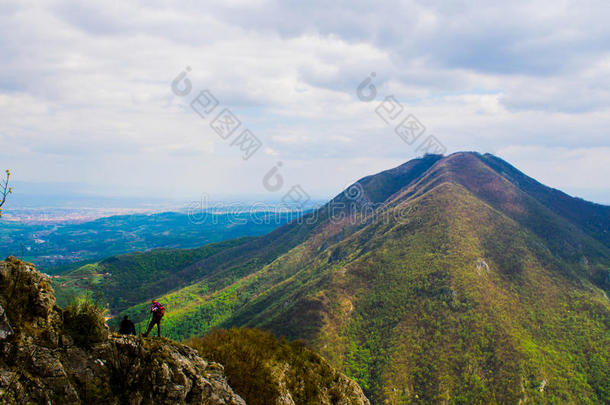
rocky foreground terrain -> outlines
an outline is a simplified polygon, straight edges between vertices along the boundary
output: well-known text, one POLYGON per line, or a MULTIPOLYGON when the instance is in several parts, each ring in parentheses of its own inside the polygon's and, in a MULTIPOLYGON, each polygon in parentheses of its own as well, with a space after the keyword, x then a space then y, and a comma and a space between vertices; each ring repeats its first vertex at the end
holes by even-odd
POLYGON ((160 338, 144 339, 140 337, 111 334, 103 327, 101 334, 92 327, 93 340, 88 347, 75 344, 74 338, 66 330, 64 311, 56 305, 49 278, 39 272, 31 265, 11 257, 0 264, 0 337, 1 341, 0 364, 0 403, 105 404, 121 403, 132 404, 245 404, 244 400, 229 387, 221 365, 202 359, 193 348, 160 338))
MULTIPOLYGON (((137 336, 124 336, 110 333, 99 313, 85 305, 75 309, 57 307, 49 276, 39 273, 32 264, 10 257, 0 264, 0 404, 226 404, 239 405, 247 402, 228 385, 223 365, 203 359, 194 348, 163 338, 144 338, 137 336)), ((357 384, 328 366, 320 374, 334 375, 329 386, 321 386, 317 376, 309 376, 304 386, 314 388, 310 395, 316 404, 369 405, 368 401, 357 384)), ((300 388, 287 388, 281 375, 277 375, 269 384, 270 392, 277 388, 282 392, 273 397, 272 403, 280 405, 295 405, 293 398, 303 397, 300 388)), ((246 380, 250 377, 246 373, 239 385, 245 388, 255 382, 246 380)), ((283 369, 288 373, 293 366, 288 360, 283 369)))

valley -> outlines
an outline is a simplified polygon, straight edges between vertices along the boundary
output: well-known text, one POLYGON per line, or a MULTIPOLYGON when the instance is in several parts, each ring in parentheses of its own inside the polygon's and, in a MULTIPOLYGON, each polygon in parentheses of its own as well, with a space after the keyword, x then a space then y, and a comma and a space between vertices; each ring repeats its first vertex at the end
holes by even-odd
MULTIPOLYGON (((167 307, 163 333, 177 341, 207 334, 216 328, 257 327, 291 339, 300 339, 360 384, 371 403, 515 403, 525 399, 530 403, 601 403, 609 400, 610 294, 610 207, 586 202, 542 185, 495 156, 464 152, 446 156, 430 155, 360 180, 320 209, 267 234, 214 245, 205 254, 183 251, 193 259, 177 263, 168 275, 161 274, 153 293, 140 289, 141 303, 130 306, 112 300, 111 307, 145 325, 150 297, 156 297, 167 307)), ((107 299, 112 279, 94 289, 107 299)), ((138 258, 155 262, 154 251, 138 258)), ((129 259, 119 257, 118 263, 127 270, 129 259)), ((106 259, 105 267, 118 259, 106 259)), ((165 264, 155 269, 166 271, 165 264)))

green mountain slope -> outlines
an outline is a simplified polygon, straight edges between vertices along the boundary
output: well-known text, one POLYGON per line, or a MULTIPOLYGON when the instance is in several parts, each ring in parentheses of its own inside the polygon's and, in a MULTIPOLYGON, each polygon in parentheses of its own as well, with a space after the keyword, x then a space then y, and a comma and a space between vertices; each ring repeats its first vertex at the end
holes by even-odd
MULTIPOLYGON (((184 339, 220 326, 255 326, 305 341, 361 385, 373 404, 432 403, 600 403, 610 401, 610 263, 610 247, 606 239, 609 208, 579 200, 540 185, 494 156, 460 152, 447 157, 429 156, 361 180, 315 213, 266 235, 267 240, 230 263, 210 257, 195 265, 198 282, 161 297, 168 310, 165 325, 167 335, 184 339)), ((146 302, 127 311, 134 317, 146 317, 146 302)))
MULTIPOLYGON (((229 239, 222 242, 210 243, 205 246, 191 249, 161 248, 141 252, 129 253, 111 257, 94 263, 89 263, 62 273, 52 280, 59 305, 64 306, 72 297, 90 292, 101 302, 107 304, 113 314, 142 301, 191 284, 210 268, 217 269, 232 262, 243 266, 252 255, 253 263, 257 266, 274 257, 272 249, 260 250, 261 244, 268 244, 269 235, 258 238, 245 236, 263 234, 274 229, 297 215, 293 213, 245 212, 236 214, 210 214, 207 219, 197 224, 189 223, 192 232, 197 232, 197 236, 187 244, 191 246, 202 237, 211 242, 229 239), (203 259, 212 258, 209 264, 203 259)), ((175 221, 188 222, 188 218, 181 214, 168 213, 162 214, 154 225, 139 226, 141 232, 167 230, 178 234, 185 229, 180 226, 170 228, 175 221)), ((108 228, 122 228, 125 224, 115 217, 98 220, 99 224, 105 223, 108 228)), ((285 235, 284 231, 277 233, 278 237, 285 235)), ((168 237, 167 243, 173 241, 173 237, 168 237)))
POLYGON ((4 405, 41 404, 187 404, 242 405, 249 404, 280 405, 289 404, 334 405, 338 404, 369 405, 360 387, 302 344, 278 339, 268 332, 248 329, 221 331, 190 342, 191 347, 162 338, 109 334, 104 319, 104 308, 83 299, 64 309, 57 307, 49 275, 41 274, 32 264, 10 257, 0 263, 0 339, 2 343, 0 354, 0 403, 4 405), (211 361, 212 357, 223 362, 226 366, 211 361), (239 394, 229 384, 238 387, 239 394))
POLYGON ((577 198, 573 198, 562 192, 545 186, 533 179, 525 175, 506 162, 490 154, 487 154, 481 157, 487 165, 501 173, 501 175, 513 183, 518 187, 545 205, 554 212, 570 220, 582 228, 582 230, 604 243, 606 246, 610 245, 610 207, 591 203, 577 198))
POLYGON ((106 304, 112 312, 119 311, 155 296, 189 284, 188 280, 181 279, 177 274, 182 269, 200 260, 228 249, 240 246, 253 239, 251 236, 227 241, 212 243, 196 249, 157 249, 147 252, 138 252, 114 256, 96 263, 85 265, 53 279, 53 283, 59 305, 63 306, 73 297, 89 291, 93 292, 95 298, 106 304))

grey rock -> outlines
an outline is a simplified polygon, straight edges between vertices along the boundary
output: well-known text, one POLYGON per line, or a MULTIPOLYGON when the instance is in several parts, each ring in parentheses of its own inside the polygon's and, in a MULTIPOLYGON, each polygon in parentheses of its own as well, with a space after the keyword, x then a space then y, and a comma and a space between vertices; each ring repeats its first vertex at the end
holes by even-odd
POLYGON ((15 333, 10 325, 10 324, 5 312, 4 308, 0 305, 0 340, 4 340, 13 335, 15 333))
POLYGON ((0 351, 0 404, 42 403, 47 404, 183 404, 246 405, 228 384, 221 365, 205 361, 191 348, 164 338, 144 338, 132 336, 107 335, 90 347, 77 347, 72 338, 64 332, 62 310, 55 305, 55 297, 48 277, 38 272, 32 265, 12 258, 0 263, 0 338, 3 342, 0 351), (5 312, 3 308, 12 308, 5 312))

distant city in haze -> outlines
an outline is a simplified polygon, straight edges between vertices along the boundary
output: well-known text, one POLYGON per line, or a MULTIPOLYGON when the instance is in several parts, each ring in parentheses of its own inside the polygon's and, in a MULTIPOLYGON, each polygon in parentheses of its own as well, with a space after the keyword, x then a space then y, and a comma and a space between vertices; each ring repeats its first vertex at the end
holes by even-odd
MULTIPOLYGON (((179 212, 186 213, 194 204, 201 205, 203 197, 208 209, 220 212, 224 210, 244 211, 257 210, 255 211, 281 209, 284 204, 278 199, 274 200, 265 195, 226 195, 204 194, 198 197, 182 198, 137 197, 110 195, 100 195, 82 192, 85 187, 73 184, 58 184, 50 183, 42 184, 17 182, 3 213, 2 221, 34 224, 81 223, 99 218, 118 215, 147 214, 167 212, 179 212)), ((324 204, 329 198, 313 197, 304 208, 311 208, 324 204)))
MULTIPOLYGON (((82 191, 87 190, 86 186, 74 184, 39 183, 15 182, 14 191, 6 205, 2 220, 10 222, 18 222, 39 224, 68 223, 80 223, 114 215, 146 214, 166 212, 186 212, 190 206, 199 202, 202 197, 162 198, 158 196, 138 197, 122 195, 105 195, 82 191)), ((263 207, 275 208, 284 206, 279 198, 273 199, 268 195, 242 195, 212 194, 201 194, 217 207, 225 206, 229 207, 241 206, 244 210, 255 209, 259 210, 263 207)), ((610 205, 610 191, 596 189, 575 188, 559 190, 578 198, 600 204, 610 205)), ((306 208, 320 207, 335 195, 340 193, 344 189, 337 189, 334 194, 313 196, 306 208)))

